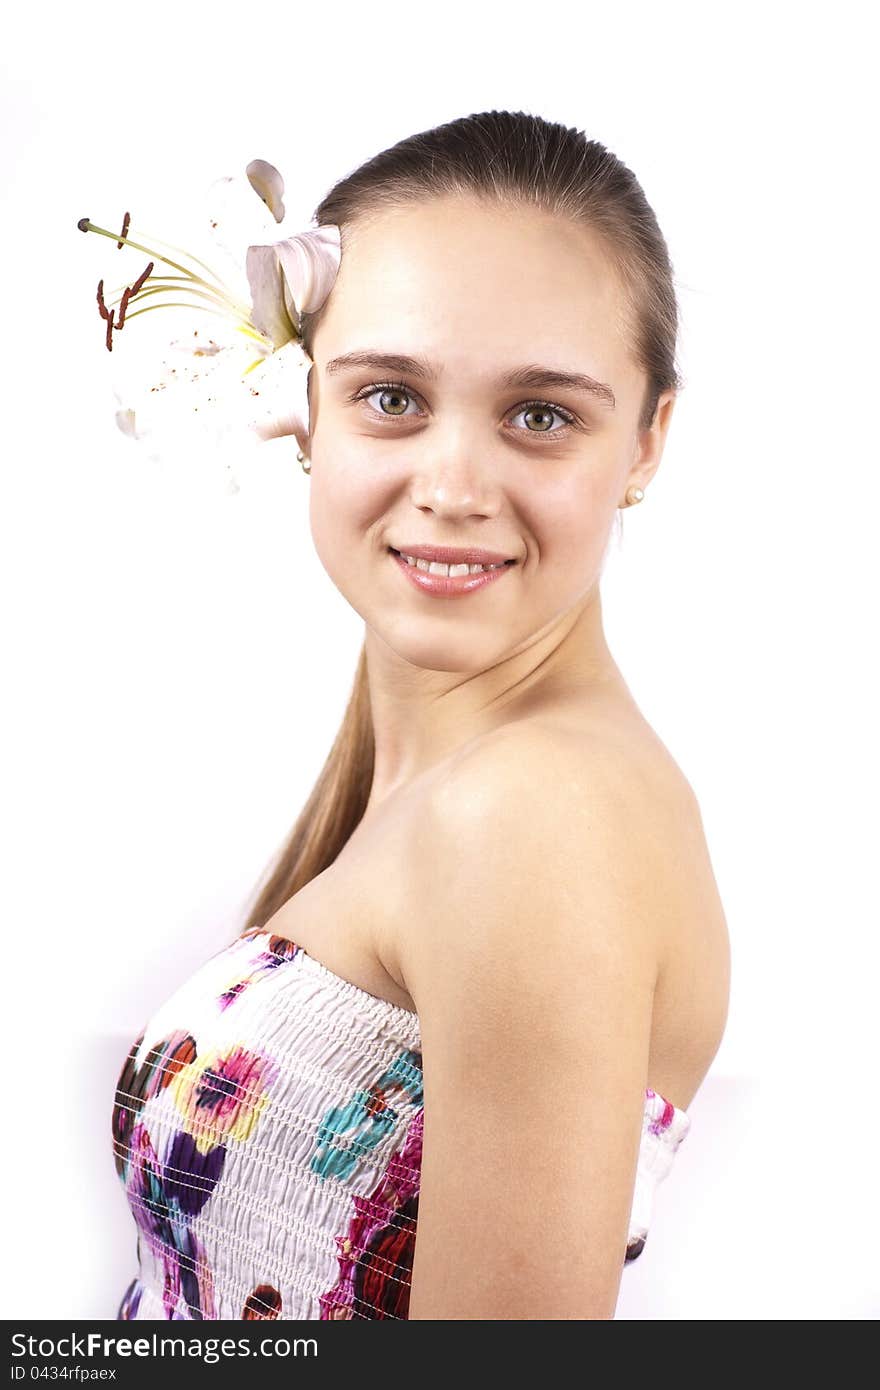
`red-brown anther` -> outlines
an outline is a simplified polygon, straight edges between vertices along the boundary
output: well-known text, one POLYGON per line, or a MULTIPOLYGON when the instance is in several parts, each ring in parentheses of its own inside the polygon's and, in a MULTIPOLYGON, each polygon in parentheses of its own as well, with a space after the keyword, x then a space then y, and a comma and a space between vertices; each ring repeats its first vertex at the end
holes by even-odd
POLYGON ((127 287, 124 291, 122 295, 118 311, 119 316, 116 325, 117 331, 122 329, 129 300, 131 293, 131 289, 127 287))
POLYGON ((103 296, 103 288, 104 282, 102 278, 98 283, 97 296, 97 301, 101 318, 106 320, 108 317, 108 313, 103 296))
POLYGON ((127 210, 124 215, 123 225, 120 235, 120 239, 117 243, 117 249, 121 249, 127 236, 130 224, 130 214, 127 210))
POLYGON ((111 340, 112 336, 112 332, 114 325, 114 312, 112 309, 107 316, 106 346, 108 351, 112 351, 112 344, 111 340))
POLYGON ((143 286, 155 266, 152 260, 131 287, 131 297, 135 296, 143 286))

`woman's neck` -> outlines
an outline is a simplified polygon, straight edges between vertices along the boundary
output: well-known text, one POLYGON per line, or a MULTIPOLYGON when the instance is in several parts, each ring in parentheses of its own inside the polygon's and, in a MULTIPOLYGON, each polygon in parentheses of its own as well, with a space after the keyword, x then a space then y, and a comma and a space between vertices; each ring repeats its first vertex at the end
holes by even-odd
POLYGON ((626 688, 606 643, 602 622, 601 601, 597 584, 589 597, 522 648, 484 669, 463 672, 424 670, 402 659, 369 628, 366 634, 367 667, 375 742, 375 765, 368 809, 439 764, 475 738, 511 722, 561 710, 607 692, 610 683, 626 688))

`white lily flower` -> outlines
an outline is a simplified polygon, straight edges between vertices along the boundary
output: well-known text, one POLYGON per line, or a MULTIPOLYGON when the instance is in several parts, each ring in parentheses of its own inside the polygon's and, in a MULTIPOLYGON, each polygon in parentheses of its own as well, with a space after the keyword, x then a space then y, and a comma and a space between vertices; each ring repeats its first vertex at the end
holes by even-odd
POLYGON ((115 240, 129 260, 132 250, 150 258, 136 279, 104 295, 103 279, 98 286, 98 307, 106 326, 106 345, 114 354, 117 425, 130 438, 146 441, 153 460, 176 455, 188 458, 205 449, 224 457, 231 491, 238 487, 230 461, 237 447, 293 434, 302 450, 308 449, 307 375, 311 364, 300 343, 299 314, 320 308, 333 286, 340 262, 340 230, 334 226, 317 227, 269 244, 249 245, 248 241, 284 229, 283 181, 274 166, 257 159, 248 165, 245 178, 218 179, 209 190, 209 226, 215 245, 212 259, 224 261, 223 278, 200 258, 131 230, 128 213, 118 234, 81 219, 79 228, 115 240), (166 309, 161 321, 148 318, 131 330, 131 321, 157 308, 166 309), (169 340, 167 330, 173 314, 178 335, 169 340))
MULTIPOLYGON (((202 211, 213 245, 211 260, 222 273, 225 281, 246 303, 251 301, 251 291, 246 272, 245 249, 251 243, 275 238, 283 233, 284 227, 278 227, 284 218, 283 181, 278 171, 265 161, 256 160, 247 165, 246 176, 227 176, 216 179, 209 187, 202 202, 202 211)), ((288 234, 297 229, 288 227, 288 234)))
POLYGON ((299 236, 266 245, 252 245, 248 248, 246 266, 252 297, 254 322, 277 348, 300 335, 300 314, 313 311, 325 301, 335 280, 338 269, 340 240, 338 227, 334 224, 318 227, 306 237, 299 236))

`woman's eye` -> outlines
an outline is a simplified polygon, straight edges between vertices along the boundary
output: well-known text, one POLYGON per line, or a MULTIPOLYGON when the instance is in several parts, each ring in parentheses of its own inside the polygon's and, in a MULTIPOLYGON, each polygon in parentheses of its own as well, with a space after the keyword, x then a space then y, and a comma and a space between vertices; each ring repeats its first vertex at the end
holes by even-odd
POLYGON ((407 414, 407 404, 412 403, 414 399, 413 394, 401 387, 390 385, 379 385, 370 388, 357 398, 367 402, 374 396, 380 396, 379 405, 375 407, 371 406, 378 413, 393 417, 399 417, 407 414))
MULTIPOLYGON (((408 407, 416 405, 416 395, 401 383, 373 383, 355 395, 354 399, 359 402, 371 402, 374 397, 380 398, 377 405, 369 404, 370 411, 386 418, 400 418, 419 414, 418 408, 411 411, 408 407)), ((563 434, 577 422, 569 411, 545 401, 531 401, 521 405, 511 418, 526 417, 530 420, 525 429, 517 431, 541 435, 563 434), (553 427, 553 416, 562 422, 562 427, 553 427)))
POLYGON ((535 428, 528 426, 526 432, 537 433, 559 433, 564 431, 552 428, 552 417, 557 416, 563 423, 563 429, 574 423, 574 417, 568 412, 544 402, 531 402, 520 408, 516 414, 532 418, 537 423, 535 428))

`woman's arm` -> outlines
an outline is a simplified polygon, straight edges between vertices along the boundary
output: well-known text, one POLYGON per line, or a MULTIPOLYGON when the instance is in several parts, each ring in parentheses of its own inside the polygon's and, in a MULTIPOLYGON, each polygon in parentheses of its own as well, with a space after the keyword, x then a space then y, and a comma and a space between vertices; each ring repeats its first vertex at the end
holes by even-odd
POLYGON ((659 952, 654 914, 656 837, 651 835, 642 786, 598 749, 593 757, 554 732, 491 738, 452 771, 414 830, 407 896, 420 907, 400 946, 400 966, 420 1017, 425 1085, 425 1121, 418 1222, 409 1319, 612 1319, 623 1267, 640 1138, 659 952))

